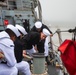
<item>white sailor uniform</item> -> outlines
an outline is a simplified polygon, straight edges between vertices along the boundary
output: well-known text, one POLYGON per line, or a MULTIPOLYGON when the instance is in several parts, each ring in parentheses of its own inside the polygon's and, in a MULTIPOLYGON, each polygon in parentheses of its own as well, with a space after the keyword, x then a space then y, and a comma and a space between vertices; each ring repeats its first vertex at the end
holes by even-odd
POLYGON ((49 48, 48 43, 48 37, 46 37, 44 45, 46 46, 44 46, 45 52, 44 51, 46 57, 47 56, 49 55, 49 50, 48 46, 49 48))
POLYGON ((16 60, 14 54, 14 45, 12 40, 11 40, 9 35, 4 31, 0 32, 0 51, 3 52, 4 56, 4 58, 2 59, 0 59, 0 75, 17 75, 18 71, 16 67, 15 68, 16 60), (2 63, 5 62, 7 63, 2 63))
MULTIPOLYGON (((22 42, 20 42, 20 39, 16 39, 14 43, 15 45, 15 50, 14 48, 15 52, 15 55, 17 62, 16 66, 19 72, 20 72, 24 75, 31 75, 30 67, 28 62, 26 61, 21 60, 23 59, 23 54, 22 56, 23 50, 22 42)), ((14 27, 18 28, 19 31, 24 35, 28 34, 27 33, 25 29, 23 29, 25 28, 20 25, 16 24, 16 26, 14 27)))
POLYGON ((28 65, 28 62, 24 61, 22 61, 18 63, 17 62, 16 67, 17 67, 19 72, 20 72, 24 75, 31 75, 29 63, 28 65))

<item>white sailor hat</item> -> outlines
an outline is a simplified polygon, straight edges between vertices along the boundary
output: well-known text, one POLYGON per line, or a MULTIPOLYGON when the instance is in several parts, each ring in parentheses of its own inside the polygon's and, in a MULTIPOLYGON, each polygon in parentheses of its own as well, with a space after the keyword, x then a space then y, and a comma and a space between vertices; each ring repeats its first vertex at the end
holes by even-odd
POLYGON ((20 32, 18 30, 14 25, 10 24, 8 24, 6 29, 9 29, 13 31, 18 38, 20 36, 20 32))
POLYGON ((35 22, 35 27, 37 28, 41 28, 42 27, 42 23, 40 21, 36 21, 38 22, 35 22))
POLYGON ((45 27, 42 32, 47 36, 50 36, 50 33, 45 27))
POLYGON ((21 26, 17 24, 16 23, 16 28, 18 28, 18 29, 22 34, 26 35, 27 33, 25 29, 23 29, 25 28, 21 26))

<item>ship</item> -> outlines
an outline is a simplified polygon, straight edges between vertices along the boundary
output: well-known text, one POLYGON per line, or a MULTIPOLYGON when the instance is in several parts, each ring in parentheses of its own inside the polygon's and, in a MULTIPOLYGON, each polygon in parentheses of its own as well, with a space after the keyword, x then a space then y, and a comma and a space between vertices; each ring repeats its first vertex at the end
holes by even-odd
MULTIPOLYGON (((42 21, 42 12, 41 5, 39 0, 0 0, 0 31, 1 31, 5 30, 7 25, 10 24, 14 24, 12 25, 18 24, 24 26, 23 24, 24 22, 26 23, 27 21, 28 25, 28 33, 34 25, 34 23, 38 20, 42 21), (38 11, 35 10, 37 9, 38 11)), ((54 50, 53 47, 53 46, 57 47, 52 43, 52 38, 50 38, 49 43, 49 59, 51 64, 49 65, 45 65, 47 64, 43 62, 41 62, 45 64, 44 65, 42 64, 44 68, 40 71, 44 71, 45 69, 45 73, 39 74, 34 74, 32 70, 32 75, 69 75, 64 66, 62 63, 62 62, 60 58, 59 52, 54 50)), ((57 33, 59 38, 59 42, 61 45, 61 36, 59 28, 55 33, 57 33)), ((32 64, 30 66, 35 70, 34 66, 35 64, 34 62, 33 66, 31 66, 32 64)), ((29 58, 30 60, 30 57, 26 57, 29 58)), ((43 58, 42 58, 43 60, 45 59, 43 58)), ((37 72, 37 71, 38 70, 34 71, 37 72)), ((40 60, 39 58, 38 61, 40 60)), ((36 63, 39 64, 41 63, 36 63)), ((39 67, 41 70, 40 66, 39 67)), ((23 74, 18 74, 21 75, 23 74)))

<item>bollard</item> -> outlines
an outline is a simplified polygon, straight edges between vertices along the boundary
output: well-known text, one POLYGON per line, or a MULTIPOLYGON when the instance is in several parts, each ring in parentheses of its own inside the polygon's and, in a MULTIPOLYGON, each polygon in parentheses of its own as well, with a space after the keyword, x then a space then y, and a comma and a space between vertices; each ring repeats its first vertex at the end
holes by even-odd
POLYGON ((45 58, 44 53, 34 53, 33 56, 33 74, 41 74, 45 73, 45 58))

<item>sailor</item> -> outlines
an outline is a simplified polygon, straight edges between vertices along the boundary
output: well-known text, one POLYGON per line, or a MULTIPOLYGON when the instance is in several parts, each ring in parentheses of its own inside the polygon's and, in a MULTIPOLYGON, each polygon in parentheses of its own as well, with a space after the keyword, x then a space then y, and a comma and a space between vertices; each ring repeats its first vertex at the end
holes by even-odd
POLYGON ((19 72, 20 72, 24 75, 31 75, 30 67, 29 66, 28 62, 24 61, 23 60, 23 51, 26 51, 24 50, 23 50, 23 46, 21 40, 22 37, 27 34, 27 33, 23 27, 17 24, 16 25, 16 29, 17 27, 21 35, 16 39, 14 43, 15 45, 15 50, 14 48, 15 54, 15 55, 17 62, 16 67, 17 67, 19 72))
POLYGON ((30 32, 27 34, 25 34, 27 35, 23 37, 24 46, 24 50, 25 48, 27 52, 30 53, 31 57, 33 52, 34 54, 34 52, 33 48, 34 50, 33 46, 37 45, 37 49, 39 53, 43 53, 44 51, 44 44, 42 40, 44 40, 47 36, 51 35, 50 34, 48 30, 44 28, 42 32, 41 33, 35 32, 30 32))
POLYGON ((20 34, 17 28, 10 24, 6 26, 8 27, 5 29, 5 31, 0 32, 0 51, 3 55, 3 57, 1 57, 0 62, 0 75, 17 75, 18 71, 15 65, 16 65, 17 62, 16 61, 14 54, 14 43, 13 42, 15 41, 16 37, 20 36, 20 34))
POLYGON ((40 21, 36 21, 35 24, 31 29, 31 31, 42 32, 42 31, 45 27, 50 33, 50 37, 52 34, 52 33, 48 27, 41 22, 40 21))
POLYGON ((30 31, 30 27, 28 26, 30 26, 29 21, 30 20, 24 19, 23 20, 23 26, 28 33, 30 31))
MULTIPOLYGON (((38 21, 36 21, 34 26, 32 27, 31 31, 37 32, 41 33, 39 32, 43 32, 41 31, 45 28, 50 32, 50 36, 52 36, 52 32, 50 30, 46 25, 42 24, 42 22, 38 21)), ((48 59, 49 50, 48 47, 48 38, 50 37, 46 37, 46 39, 44 41, 44 45, 45 53, 44 51, 46 59, 47 63, 47 64, 51 64, 50 63, 48 59)))

